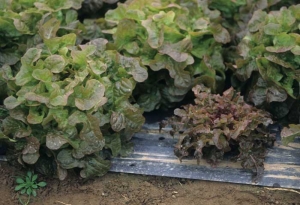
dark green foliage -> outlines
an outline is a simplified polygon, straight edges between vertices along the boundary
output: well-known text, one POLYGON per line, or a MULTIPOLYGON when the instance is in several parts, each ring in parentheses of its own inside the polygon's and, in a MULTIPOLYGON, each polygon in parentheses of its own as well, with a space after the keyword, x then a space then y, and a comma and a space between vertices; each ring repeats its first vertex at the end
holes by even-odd
POLYGON ((225 91, 222 96, 209 93, 211 89, 208 89, 202 85, 197 85, 193 90, 196 98, 195 105, 186 105, 181 109, 175 109, 174 116, 162 125, 171 124, 173 129, 170 134, 179 136, 179 140, 175 148, 174 153, 180 160, 184 157, 193 156, 199 161, 204 154, 208 157, 211 163, 215 163, 223 157, 224 153, 230 151, 234 145, 238 145, 239 151, 238 160, 241 160, 241 165, 245 168, 253 169, 258 175, 262 173, 264 157, 267 145, 271 145, 275 139, 268 131, 267 126, 272 123, 269 113, 265 112, 245 103, 242 97, 231 88, 225 91))

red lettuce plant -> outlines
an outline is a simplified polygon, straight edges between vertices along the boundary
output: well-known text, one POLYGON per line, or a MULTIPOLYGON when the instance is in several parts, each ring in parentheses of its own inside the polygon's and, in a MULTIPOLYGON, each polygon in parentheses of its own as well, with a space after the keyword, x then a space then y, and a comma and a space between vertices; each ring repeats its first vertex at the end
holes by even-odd
POLYGON ((262 172, 263 168, 264 154, 266 150, 266 145, 271 145, 275 138, 268 133, 267 126, 272 123, 269 113, 258 109, 244 102, 243 97, 232 88, 225 91, 222 96, 210 93, 210 90, 202 85, 196 85, 193 89, 196 98, 194 104, 185 105, 182 109, 175 109, 174 116, 161 124, 163 128, 167 123, 172 125, 171 135, 178 134, 180 139, 174 149, 175 154, 180 160, 184 157, 192 155, 199 161, 201 157, 209 157, 210 163, 215 163, 223 157, 224 153, 230 151, 236 145, 238 145, 239 153, 238 158, 241 162, 242 168, 253 168, 258 174, 262 172))

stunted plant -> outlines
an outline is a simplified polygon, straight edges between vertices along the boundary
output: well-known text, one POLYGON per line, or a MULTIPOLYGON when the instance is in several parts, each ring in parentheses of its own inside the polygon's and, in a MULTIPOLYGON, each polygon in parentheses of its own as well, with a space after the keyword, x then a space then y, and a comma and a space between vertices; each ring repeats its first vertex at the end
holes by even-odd
POLYGON ((242 167, 252 169, 259 174, 263 171, 263 167, 264 155, 266 150, 266 146, 270 146, 275 139, 268 131, 267 126, 271 124, 270 114, 245 103, 242 96, 231 88, 225 91, 222 96, 210 93, 211 90, 202 85, 198 85, 192 89, 196 97, 195 104, 184 105, 182 109, 175 109, 174 116, 161 124, 161 128, 168 124, 172 125, 171 135, 179 135, 179 140, 174 150, 175 154, 180 160, 185 157, 190 156, 194 156, 199 161, 202 156, 209 157, 210 162, 214 164, 223 157, 224 153, 230 151, 233 147, 238 146, 239 152, 238 158, 241 162, 242 167))

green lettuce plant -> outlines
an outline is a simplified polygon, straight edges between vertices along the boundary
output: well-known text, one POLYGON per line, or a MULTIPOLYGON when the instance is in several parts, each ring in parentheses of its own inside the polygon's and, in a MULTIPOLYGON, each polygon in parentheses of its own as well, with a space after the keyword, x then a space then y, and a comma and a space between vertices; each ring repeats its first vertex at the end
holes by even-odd
POLYGON ((237 86, 244 85, 247 96, 247 100, 257 106, 267 109, 273 114, 275 118, 279 119, 289 115, 289 120, 298 123, 299 121, 299 84, 300 48, 299 26, 300 20, 300 4, 288 7, 290 8, 282 7, 280 10, 268 12, 257 10, 254 14, 248 24, 247 30, 248 32, 239 45, 238 48, 241 58, 236 59, 234 67, 235 76, 235 80, 239 80, 237 86))
POLYGON ((222 45, 230 42, 230 36, 227 30, 220 25, 221 19, 220 12, 208 8, 207 2, 203 1, 142 0, 131 0, 124 3, 119 3, 116 9, 108 11, 105 16, 105 20, 111 25, 111 29, 102 32, 112 34, 113 38, 113 47, 126 56, 132 56, 141 58, 142 64, 149 68, 149 76, 148 80, 138 86, 134 94, 138 104, 142 106, 146 111, 151 111, 161 106, 170 107, 175 102, 181 101, 192 86, 200 82, 205 84, 215 92, 223 89, 225 74, 225 67, 223 63, 222 52, 222 45))
POLYGON ((282 7, 291 5, 296 4, 296 0, 287 0, 283 1, 279 0, 238 0, 234 1, 222 0, 209 0, 208 2, 209 8, 217 10, 221 12, 222 20, 222 25, 230 32, 232 39, 233 43, 239 42, 246 35, 247 29, 247 25, 249 21, 252 17, 254 12, 258 10, 267 10, 265 11, 277 10, 282 7))
POLYGON ((40 39, 38 33, 40 26, 52 18, 56 18, 58 21, 63 22, 62 26, 72 28, 76 27, 76 24, 80 22, 76 20, 75 11, 70 8, 80 9, 82 0, 76 1, 71 0, 53 1, 12 0, 14 1, 3 1, 0 6, 0 50, 1 48, 0 57, 0 67, 4 64, 13 65, 18 62, 20 58, 25 52, 29 48, 40 43, 40 39))
POLYGON ((148 76, 146 68, 141 65, 139 59, 122 56, 118 52, 106 49, 107 39, 95 39, 86 44, 76 46, 76 35, 72 33, 57 37, 60 26, 60 22, 53 18, 48 21, 39 28, 39 34, 43 43, 36 47, 28 49, 21 59, 21 67, 15 74, 10 66, 6 64, 1 68, 2 77, 9 84, 10 95, 3 101, 10 114, 2 122, 2 128, 1 135, 17 141, 13 146, 20 163, 32 165, 37 164, 40 157, 45 157, 51 160, 60 179, 66 178, 67 170, 77 167, 82 169, 81 177, 101 176, 109 170, 110 164, 105 154, 108 149, 112 156, 125 155, 131 147, 127 142, 135 132, 139 130, 144 122, 142 111, 137 104, 132 104, 131 96, 136 83, 145 81, 148 76))
POLYGON ((229 152, 233 147, 238 147, 239 153, 237 157, 243 168, 253 169, 259 176, 263 170, 263 164, 266 147, 271 145, 276 139, 268 131, 267 126, 273 123, 269 115, 266 111, 260 110, 244 102, 243 98, 240 94, 235 92, 233 88, 228 89, 221 95, 211 94, 209 89, 202 85, 198 85, 193 88, 195 96, 195 104, 189 104, 174 110, 174 116, 161 124, 161 128, 170 123, 172 127, 171 134, 179 137, 179 140, 174 150, 175 155, 180 159, 189 156, 193 156, 199 161, 203 157, 209 160, 213 165, 223 158, 224 153, 229 152))

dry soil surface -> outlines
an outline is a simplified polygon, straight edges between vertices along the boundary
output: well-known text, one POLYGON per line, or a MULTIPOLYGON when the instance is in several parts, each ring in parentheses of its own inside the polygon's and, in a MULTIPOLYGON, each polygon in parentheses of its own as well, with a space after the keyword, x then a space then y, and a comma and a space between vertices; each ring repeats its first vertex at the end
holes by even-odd
MULTIPOLYGON (((283 204, 288 205, 300 205, 300 194, 290 190, 286 191, 272 190, 262 187, 235 184, 183 179, 149 176, 114 173, 109 173, 103 177, 92 180, 85 181, 74 174, 70 176, 64 181, 39 177, 38 181, 42 180, 48 183, 46 187, 39 190, 37 198, 32 198, 30 204, 35 205, 121 205, 125 204, 132 205, 198 205, 255 205, 283 204)), ((15 177, 24 174, 22 171, 13 168, 2 162, 0 165, 0 204, 7 205, 14 205, 19 204, 18 199, 18 194, 14 191, 15 181, 15 177)))

